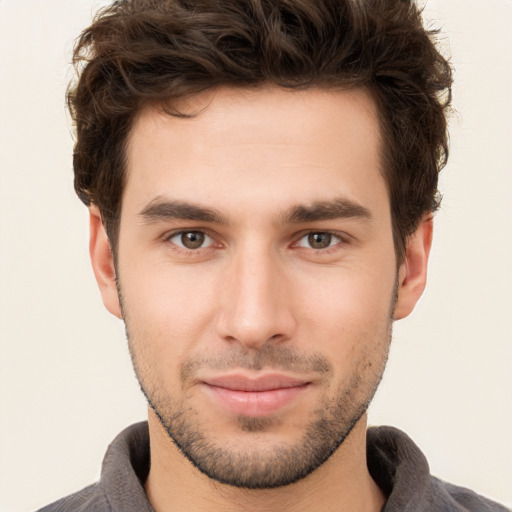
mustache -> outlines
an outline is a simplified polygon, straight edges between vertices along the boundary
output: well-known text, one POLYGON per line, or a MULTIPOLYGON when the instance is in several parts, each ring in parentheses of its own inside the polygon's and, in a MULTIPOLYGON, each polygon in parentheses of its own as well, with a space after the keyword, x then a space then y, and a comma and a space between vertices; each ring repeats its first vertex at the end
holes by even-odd
POLYGON ((315 373, 324 375, 332 372, 332 368, 325 357, 319 354, 301 354, 289 347, 268 345, 258 350, 232 350, 219 354, 194 358, 183 363, 180 370, 181 381, 185 382, 194 377, 198 370, 206 368, 218 371, 224 371, 236 369, 243 369, 257 371, 267 368, 295 373, 315 373))

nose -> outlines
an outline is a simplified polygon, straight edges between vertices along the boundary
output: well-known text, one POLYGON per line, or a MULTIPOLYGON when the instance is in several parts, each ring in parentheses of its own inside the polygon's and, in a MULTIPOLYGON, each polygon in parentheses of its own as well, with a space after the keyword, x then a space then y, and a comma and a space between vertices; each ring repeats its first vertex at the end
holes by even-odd
POLYGON ((242 252, 232 259, 226 272, 220 297, 217 326, 220 337, 229 342, 237 342, 248 349, 260 349, 268 343, 278 343, 291 339, 297 325, 293 313, 293 296, 287 284, 287 279, 283 271, 282 263, 276 255, 272 255, 269 251, 252 249, 242 252))

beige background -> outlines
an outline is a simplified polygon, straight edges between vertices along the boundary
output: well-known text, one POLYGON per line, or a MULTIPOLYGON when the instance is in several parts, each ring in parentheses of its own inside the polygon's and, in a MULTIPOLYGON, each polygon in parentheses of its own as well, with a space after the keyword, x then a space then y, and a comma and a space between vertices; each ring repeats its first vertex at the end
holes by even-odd
MULTIPOLYGON (((103 453, 110 440, 125 426, 145 417, 145 405, 132 372, 121 325, 104 311, 88 262, 86 210, 74 195, 72 187, 70 127, 63 100, 66 83, 71 74, 68 64, 73 39, 88 22, 100 2, 92 0, 0 0, 0 335, 0 512, 29 511, 89 484, 98 477, 103 453)), ((391 424, 405 429, 427 454, 434 474, 512 505, 511 435, 512 355, 512 95, 512 0, 430 0, 426 15, 438 19, 449 39, 456 70, 455 105, 460 115, 452 123, 452 156, 441 182, 445 203, 438 216, 428 290, 412 317, 396 325, 390 365, 369 417, 373 424, 391 424)))

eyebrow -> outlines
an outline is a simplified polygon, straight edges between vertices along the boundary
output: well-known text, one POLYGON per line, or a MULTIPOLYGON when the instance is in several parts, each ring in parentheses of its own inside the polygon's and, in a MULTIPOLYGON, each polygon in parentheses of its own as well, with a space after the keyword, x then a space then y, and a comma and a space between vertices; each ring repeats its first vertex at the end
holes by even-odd
POLYGON ((301 223, 328 220, 347 218, 357 218, 365 220, 372 220, 372 215, 369 209, 351 200, 344 198, 338 198, 333 200, 322 201, 314 202, 309 205, 298 205, 293 207, 285 213, 283 219, 285 223, 301 223))
MULTIPOLYGON (((295 224, 344 218, 357 218, 371 220, 372 216, 367 208, 351 200, 344 198, 336 198, 338 199, 314 202, 308 205, 295 205, 284 213, 281 218, 282 223, 295 224)), ((228 225, 228 219, 217 210, 203 207, 183 201, 166 199, 158 196, 148 204, 138 215, 147 223, 177 219, 213 223, 228 225)))
POLYGON ((223 224, 228 224, 227 219, 219 212, 215 210, 198 206, 187 202, 175 200, 167 200, 158 196, 148 204, 138 215, 146 222, 154 222, 175 219, 187 220, 223 224))

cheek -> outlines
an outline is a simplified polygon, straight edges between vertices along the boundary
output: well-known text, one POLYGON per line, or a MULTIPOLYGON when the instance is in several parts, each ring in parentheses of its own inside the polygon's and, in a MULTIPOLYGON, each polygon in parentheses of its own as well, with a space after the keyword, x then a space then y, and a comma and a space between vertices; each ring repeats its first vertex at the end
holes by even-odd
POLYGON ((357 329, 363 331, 390 318, 390 311, 395 283, 394 275, 388 271, 380 276, 376 273, 371 271, 353 272, 352 270, 332 269, 329 273, 323 276, 314 276, 297 285, 294 291, 294 297, 300 297, 301 316, 310 318, 317 328, 331 328, 342 331, 357 329))
POLYGON ((136 351, 138 345, 143 344, 145 356, 151 356, 156 363, 179 364, 194 347, 199 344, 211 327, 215 304, 214 295, 215 285, 211 275, 209 280, 190 269, 173 268, 168 265, 156 265, 147 271, 131 269, 125 280, 122 272, 120 278, 127 325, 136 351))
POLYGON ((362 372, 370 364, 376 372, 386 357, 390 339, 391 319, 391 308, 393 300, 394 276, 392 272, 373 273, 369 270, 360 272, 350 271, 345 272, 341 269, 330 269, 334 271, 322 279, 310 279, 295 291, 295 297, 301 296, 298 315, 302 320, 301 339, 310 344, 312 349, 320 351, 332 361, 334 367, 349 380, 353 370, 358 369, 362 372), (306 294, 299 290, 307 290, 306 294))

